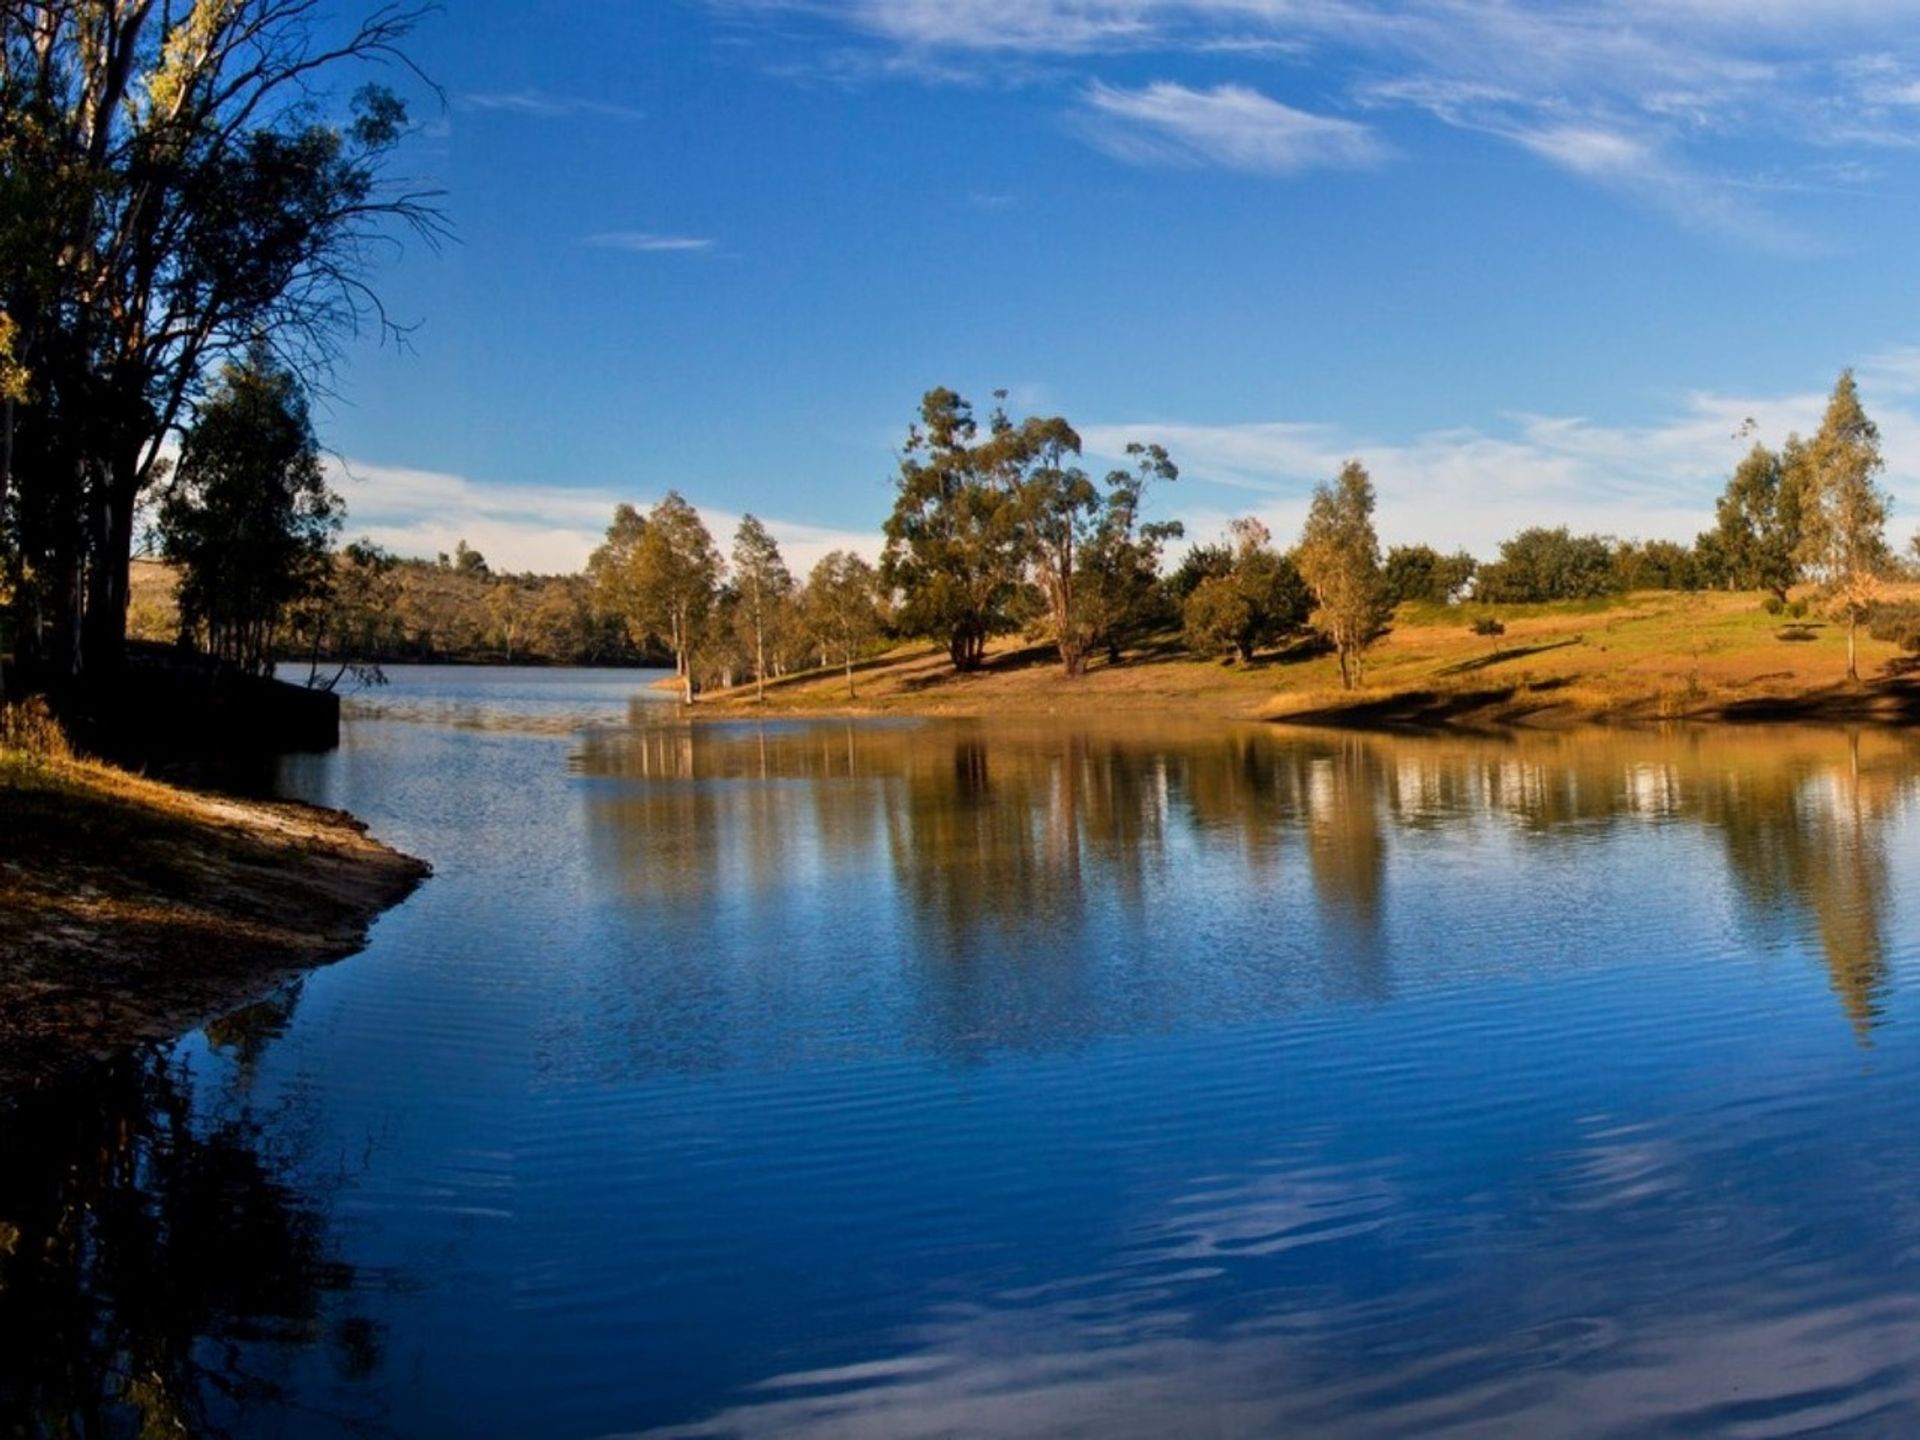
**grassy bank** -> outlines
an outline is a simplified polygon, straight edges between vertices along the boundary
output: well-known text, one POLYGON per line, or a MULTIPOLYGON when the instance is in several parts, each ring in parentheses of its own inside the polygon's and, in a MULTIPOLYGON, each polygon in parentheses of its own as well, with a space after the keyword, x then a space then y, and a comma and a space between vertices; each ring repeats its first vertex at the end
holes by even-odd
POLYGON ((60 754, 37 736, 38 750, 0 742, 0 1094, 19 1089, 88 1057, 175 1035, 258 997, 303 970, 357 951, 374 916, 409 894, 428 867, 371 839, 352 817, 304 805, 238 800, 186 791, 60 754))
MULTIPOLYGON (((1332 656, 1301 644, 1238 666, 1194 659, 1170 635, 1115 667, 1099 662, 1080 679, 1065 678, 1048 647, 1007 640, 997 643, 980 673, 956 675, 935 646, 906 647, 855 668, 855 697, 839 672, 812 672, 768 685, 767 708, 791 712, 967 714, 1010 713, 1112 714, 1138 710, 1335 724, 1452 726, 1784 718, 1903 721, 1920 718, 1920 686, 1905 674, 1906 658, 1893 646, 1859 634, 1861 685, 1845 682, 1845 630, 1817 618, 1794 620, 1765 614, 1758 595, 1649 592, 1607 601, 1534 606, 1402 606, 1390 632, 1368 653, 1366 686, 1343 692, 1332 656), (1471 624, 1482 617, 1497 618, 1506 628, 1498 638, 1474 635, 1471 624)), ((756 708, 750 687, 707 697, 707 713, 733 713, 756 708)))

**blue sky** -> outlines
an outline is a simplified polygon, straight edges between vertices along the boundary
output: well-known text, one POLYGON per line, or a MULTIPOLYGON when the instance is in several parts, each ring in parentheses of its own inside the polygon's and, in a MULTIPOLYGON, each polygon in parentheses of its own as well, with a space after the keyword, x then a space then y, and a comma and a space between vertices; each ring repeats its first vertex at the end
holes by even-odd
POLYGON ((399 169, 444 189, 456 244, 412 251, 381 275, 394 313, 421 322, 409 349, 352 347, 321 430, 345 461, 351 532, 426 554, 467 536, 499 565, 571 568, 583 561, 614 503, 681 489, 724 528, 744 510, 766 517, 802 565, 835 543, 874 549, 899 441, 923 389, 946 383, 986 406, 995 387, 1081 428, 1096 467, 1133 437, 1164 440, 1184 472, 1159 505, 1207 539, 1236 513, 1257 513, 1288 538, 1312 485, 1355 454, 1376 474, 1382 538, 1466 545, 1484 555, 1520 525, 1564 522, 1623 535, 1689 537, 1705 522, 1750 416, 1768 440, 1812 424, 1839 368, 1853 364, 1884 434, 1902 541, 1920 490, 1920 9, 1872 0, 1623 0, 1604 6, 1498 0, 464 0, 423 24, 413 50, 448 98, 426 104, 399 169))

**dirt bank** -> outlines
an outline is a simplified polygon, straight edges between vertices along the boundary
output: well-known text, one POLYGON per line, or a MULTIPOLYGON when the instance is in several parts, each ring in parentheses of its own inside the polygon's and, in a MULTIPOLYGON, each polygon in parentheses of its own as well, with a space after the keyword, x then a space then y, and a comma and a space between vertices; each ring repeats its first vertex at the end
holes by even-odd
POLYGON ((373 918, 408 895, 429 872, 427 866, 370 838, 361 824, 343 813, 295 804, 231 799, 164 786, 105 766, 0 749, 0 1096, 28 1087, 90 1057, 175 1035, 259 997, 303 971, 361 949, 373 918))

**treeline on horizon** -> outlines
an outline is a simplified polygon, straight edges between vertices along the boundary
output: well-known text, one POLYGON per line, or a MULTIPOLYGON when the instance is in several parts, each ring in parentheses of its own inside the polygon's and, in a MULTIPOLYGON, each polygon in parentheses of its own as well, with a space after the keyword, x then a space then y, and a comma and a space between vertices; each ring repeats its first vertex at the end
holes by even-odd
MULTIPOLYGON (((1920 649, 1920 612, 1887 602, 1882 586, 1912 572, 1887 546, 1878 434, 1843 372, 1817 434, 1751 448, 1725 484, 1713 526, 1689 545, 1531 527, 1506 540, 1490 562, 1416 543, 1382 549, 1375 534, 1373 483, 1359 460, 1316 489, 1298 542, 1285 549, 1251 516, 1171 557, 1182 525, 1143 519, 1146 497, 1180 475, 1164 447, 1141 443, 1098 482, 1080 466, 1081 440, 1064 417, 1012 417, 1000 402, 983 421, 955 391, 930 390, 905 440, 879 565, 839 550, 796 577, 764 524, 744 516, 725 555, 694 507, 674 491, 647 512, 622 504, 582 574, 499 574, 465 541, 435 560, 400 559, 362 540, 331 554, 320 544, 339 524, 336 510, 307 539, 321 576, 267 630, 278 642, 252 656, 261 669, 277 654, 307 656, 327 684, 355 665, 418 659, 570 664, 673 664, 686 695, 836 666, 854 693, 856 662, 906 640, 935 640, 960 672, 980 667, 992 638, 1015 634, 1052 646, 1069 676, 1152 647, 1235 663, 1283 646, 1331 650, 1347 687, 1362 684, 1366 654, 1402 606, 1449 607, 1472 601, 1474 629, 1496 635, 1503 627, 1484 607, 1584 601, 1647 590, 1755 591, 1768 612, 1800 617, 1816 609, 1849 627, 1866 620, 1872 633, 1920 649)), ((182 597, 205 590, 194 553, 163 506, 158 529, 163 553, 182 564, 182 597)), ((215 419, 255 377, 237 371, 208 411, 215 419)), ((189 475, 206 444, 203 420, 182 453, 189 475)), ((189 635, 206 607, 183 604, 179 618, 189 635)))
POLYGON ((1501 627, 1479 607, 1590 600, 1646 590, 1756 591, 1768 613, 1828 615, 1849 629, 1849 674, 1856 674, 1852 632, 1862 620, 1879 636, 1920 649, 1920 613, 1886 601, 1884 583, 1913 575, 1887 544, 1878 434, 1848 372, 1839 377, 1819 432, 1773 449, 1757 442, 1735 469, 1716 505, 1716 523, 1689 545, 1531 527, 1506 540, 1490 562, 1416 543, 1382 549, 1374 530, 1375 491, 1359 460, 1316 489, 1298 542, 1283 550, 1257 518, 1238 519, 1224 535, 1167 555, 1182 526, 1143 519, 1148 492, 1178 480, 1178 466, 1160 445, 1130 444, 1127 465, 1095 481, 1080 465, 1081 439, 1064 417, 1012 417, 1000 401, 983 422, 955 391, 930 390, 906 439, 878 566, 844 550, 825 557, 804 580, 793 575, 764 524, 745 516, 726 557, 692 505, 672 491, 647 514, 622 504, 583 576, 496 577, 465 543, 436 562, 396 561, 360 545, 339 560, 343 598, 362 592, 374 571, 397 578, 401 596, 344 601, 329 647, 373 655, 564 660, 670 656, 687 694, 837 664, 852 686, 856 660, 916 638, 941 643, 956 671, 979 668, 993 637, 1016 634, 1053 646, 1067 675, 1176 640, 1194 656, 1242 662, 1281 645, 1332 650, 1346 686, 1363 683, 1365 657, 1401 605, 1472 606, 1482 634, 1501 627))

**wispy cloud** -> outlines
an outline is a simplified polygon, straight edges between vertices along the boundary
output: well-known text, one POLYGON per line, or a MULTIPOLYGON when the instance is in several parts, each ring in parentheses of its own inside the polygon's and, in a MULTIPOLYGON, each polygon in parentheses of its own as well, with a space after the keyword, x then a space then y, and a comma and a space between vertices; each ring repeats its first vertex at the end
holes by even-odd
POLYGON ((677 253, 710 251, 716 243, 712 238, 635 231, 614 231, 597 233, 586 237, 584 243, 593 248, 616 250, 634 253, 677 253))
MULTIPOLYGON (((365 536, 403 555, 429 557, 452 550, 462 538, 482 552, 496 569, 558 573, 578 572, 601 539, 617 503, 650 504, 658 495, 596 487, 539 486, 489 482, 451 473, 335 459, 329 462, 330 482, 348 500, 350 536, 365 536)), ((855 532, 762 516, 795 572, 802 573, 831 549, 851 549, 870 557, 878 555, 879 530, 855 532)), ((702 518, 725 550, 740 517, 732 511, 701 507, 702 518)))
POLYGON ((1208 164, 1257 173, 1292 174, 1315 168, 1354 168, 1376 164, 1386 156, 1386 148, 1365 124, 1298 110, 1251 89, 1229 84, 1202 91, 1171 82, 1158 82, 1139 89, 1116 88, 1096 81, 1084 90, 1084 124, 1095 143, 1121 159, 1149 163, 1208 164))
POLYGON ((560 119, 584 116, 632 122, 644 119, 644 112, 632 106, 579 96, 558 95, 538 90, 519 90, 504 92, 469 92, 458 97, 457 104, 462 108, 482 112, 504 113, 540 119, 560 119))
MULTIPOLYGON (((1380 493, 1380 532, 1389 543, 1415 540, 1492 555, 1502 539, 1531 524, 1560 525, 1630 537, 1688 540, 1712 523, 1713 501, 1752 439, 1743 426, 1753 419, 1759 438, 1777 444, 1790 432, 1810 433, 1819 424, 1827 396, 1811 391, 1775 396, 1689 395, 1663 421, 1639 426, 1611 424, 1585 417, 1509 415, 1496 425, 1436 431, 1396 441, 1308 422, 1252 422, 1237 424, 1131 423, 1082 427, 1088 451, 1103 459, 1121 457, 1129 440, 1165 443, 1182 469, 1182 480, 1158 497, 1200 539, 1213 535, 1235 514, 1256 513, 1283 538, 1298 533, 1311 488, 1356 455, 1368 465, 1380 493)), ((1920 500, 1920 352, 1901 351, 1871 358, 1859 370, 1863 394, 1881 430, 1889 485, 1897 499, 1920 500)))
POLYGON ((1046 65, 1079 88, 1078 112, 1106 148, 1135 159, 1185 159, 1271 172, 1380 155, 1391 138, 1351 121, 1294 111, 1247 86, 1112 88, 1091 72, 1108 57, 1162 55, 1215 65, 1312 62, 1316 84, 1380 115, 1409 110, 1517 147, 1540 162, 1671 215, 1688 226, 1725 233, 1774 249, 1817 249, 1768 209, 1790 192, 1745 175, 1743 142, 1764 139, 1799 153, 1810 176, 1821 166, 1858 166, 1858 153, 1920 147, 1920 10, 1877 0, 1628 0, 1602 7, 1568 6, 1552 0, 832 0, 708 0, 728 13, 810 16, 830 47, 881 57, 901 74, 1046 65))

